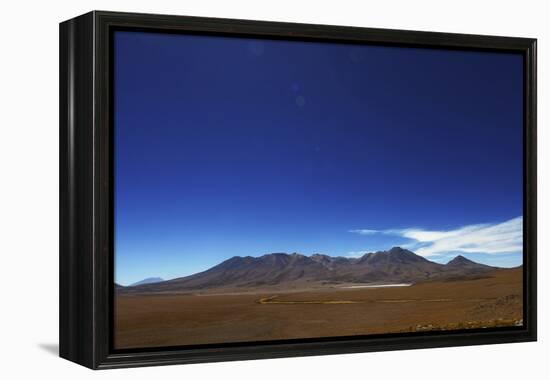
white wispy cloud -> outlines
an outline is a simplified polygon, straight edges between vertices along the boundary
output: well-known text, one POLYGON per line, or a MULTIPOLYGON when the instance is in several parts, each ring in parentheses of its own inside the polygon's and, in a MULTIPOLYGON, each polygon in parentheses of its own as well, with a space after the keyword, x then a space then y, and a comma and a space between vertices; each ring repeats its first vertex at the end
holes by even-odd
POLYGON ((350 230, 347 232, 356 233, 362 235, 370 235, 382 232, 383 231, 368 229, 356 229, 354 230, 350 230))
POLYGON ((521 216, 510 220, 499 223, 491 223, 467 225, 451 230, 441 231, 416 228, 379 230, 351 230, 350 232, 366 235, 377 233, 399 236, 410 240, 406 247, 412 249, 421 256, 429 256, 442 255, 450 253, 482 253, 494 255, 508 253, 521 252, 523 248, 523 218, 521 216), (363 233, 359 231, 375 231, 371 233, 363 233))

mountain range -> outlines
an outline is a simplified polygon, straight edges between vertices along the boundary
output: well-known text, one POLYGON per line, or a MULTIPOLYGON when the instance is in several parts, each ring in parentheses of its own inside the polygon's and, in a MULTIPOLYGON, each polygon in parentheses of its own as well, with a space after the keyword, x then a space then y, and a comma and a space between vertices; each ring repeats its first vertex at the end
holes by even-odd
POLYGON ((257 257, 245 256, 247 257, 235 256, 205 271, 188 276, 160 282, 136 284, 132 286, 117 288, 117 292, 125 294, 138 293, 191 292, 215 290, 247 291, 262 288, 293 289, 315 288, 327 286, 337 286, 372 283, 380 284, 399 283, 413 283, 437 280, 461 280, 485 277, 498 268, 477 263, 459 255, 446 264, 435 263, 406 249, 395 247, 389 250, 367 253, 358 258, 334 257, 322 254, 307 256, 297 253, 272 253, 257 257))

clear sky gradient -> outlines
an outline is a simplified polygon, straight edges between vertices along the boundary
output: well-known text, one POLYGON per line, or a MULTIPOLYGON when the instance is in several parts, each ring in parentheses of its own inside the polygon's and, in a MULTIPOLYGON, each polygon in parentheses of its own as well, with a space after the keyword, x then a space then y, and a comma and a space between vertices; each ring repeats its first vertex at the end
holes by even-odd
POLYGON ((402 245, 434 261, 445 262, 458 254, 492 265, 511 266, 522 264, 522 57, 515 54, 351 45, 327 43, 127 32, 115 32, 115 278, 123 285, 156 275, 167 279, 199 272, 235 255, 257 256, 273 252, 352 256, 402 245))

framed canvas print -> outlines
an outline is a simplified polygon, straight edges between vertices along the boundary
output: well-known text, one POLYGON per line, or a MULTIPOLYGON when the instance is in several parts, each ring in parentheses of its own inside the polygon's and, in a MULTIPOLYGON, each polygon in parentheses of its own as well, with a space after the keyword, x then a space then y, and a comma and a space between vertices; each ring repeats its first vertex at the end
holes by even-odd
POLYGON ((60 356, 91 368, 104 368, 530 341, 536 337, 536 39, 466 35, 95 11, 60 24, 60 356))

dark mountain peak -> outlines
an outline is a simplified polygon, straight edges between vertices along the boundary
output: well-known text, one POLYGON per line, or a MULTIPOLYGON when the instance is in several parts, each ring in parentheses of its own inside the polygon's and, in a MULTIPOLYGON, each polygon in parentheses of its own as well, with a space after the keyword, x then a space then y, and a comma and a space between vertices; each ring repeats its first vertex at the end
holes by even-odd
POLYGON ((228 259, 227 259, 220 264, 226 263, 235 262, 241 261, 244 258, 241 256, 234 256, 232 257, 228 259))
POLYGON ((398 246, 394 246, 388 251, 389 253, 398 254, 409 252, 411 252, 398 246))
POLYGON ((379 251, 372 253, 368 253, 362 256, 359 262, 367 264, 386 263, 401 263, 403 264, 410 263, 427 262, 428 260, 408 250, 404 249, 400 247, 394 247, 387 251, 379 251))
POLYGON ((151 284, 155 283, 162 282, 165 280, 159 277, 149 277, 137 282, 131 284, 128 286, 135 286, 147 284, 151 284))
POLYGON ((370 252, 366 253, 357 260, 358 263, 362 263, 365 262, 372 256, 380 252, 372 253, 374 252, 370 252))
POLYGON ((397 246, 392 248, 386 252, 394 256, 400 256, 413 257, 422 258, 422 257, 409 250, 397 246))
POLYGON ((401 257, 407 258, 409 261, 424 262, 428 261, 427 259, 409 250, 401 248, 402 247, 395 247, 390 250, 390 254, 392 254, 401 257))
POLYGON ((244 256, 246 257, 238 256, 234 256, 230 258, 211 268, 211 269, 218 268, 222 269, 227 270, 239 267, 246 263, 254 260, 254 258, 250 256, 244 256))
POLYGON ((453 259, 448 262, 448 264, 454 264, 468 262, 472 262, 472 261, 468 259, 461 255, 458 255, 453 258, 453 259))
POLYGON ((480 264, 468 259, 462 255, 458 255, 455 257, 446 264, 446 266, 463 266, 468 265, 485 266, 484 264, 480 264))

